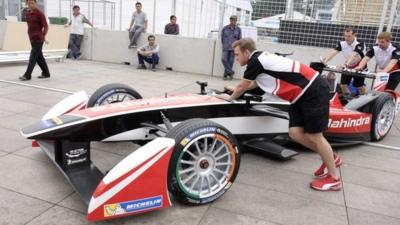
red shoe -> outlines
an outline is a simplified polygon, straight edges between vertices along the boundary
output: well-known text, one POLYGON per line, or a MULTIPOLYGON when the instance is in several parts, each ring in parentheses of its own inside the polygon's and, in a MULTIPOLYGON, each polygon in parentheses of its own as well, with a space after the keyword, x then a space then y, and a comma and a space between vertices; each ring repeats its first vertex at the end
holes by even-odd
MULTIPOLYGON (((317 177, 325 177, 328 173, 327 169, 326 171, 326 167, 325 163, 322 163, 320 167, 314 172, 314 175, 317 177)), ((339 155, 335 154, 334 155, 334 160, 336 168, 340 167, 341 166, 343 161, 341 157, 339 155)))
POLYGON ((338 191, 341 189, 342 185, 341 179, 340 178, 336 179, 334 178, 329 174, 324 178, 315 180, 310 183, 310 187, 316 190, 323 191, 338 191))

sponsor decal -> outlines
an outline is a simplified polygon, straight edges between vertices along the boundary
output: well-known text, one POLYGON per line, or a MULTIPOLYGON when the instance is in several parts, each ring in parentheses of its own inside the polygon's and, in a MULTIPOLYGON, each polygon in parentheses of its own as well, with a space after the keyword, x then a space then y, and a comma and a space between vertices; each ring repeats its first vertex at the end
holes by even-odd
POLYGON ((131 201, 120 203, 108 204, 104 206, 104 216, 107 217, 126 214, 129 213, 137 212, 145 210, 157 208, 161 208, 163 203, 162 196, 156 196, 154 197, 153 197, 142 199, 131 201))
POLYGON ((57 125, 62 125, 63 123, 63 121, 57 117, 53 117, 55 118, 52 118, 53 122, 57 125))
POLYGON ((214 127, 203 127, 205 128, 201 128, 193 132, 187 136, 188 140, 189 138, 190 140, 199 135, 207 133, 214 133, 216 132, 216 128, 214 127))
POLYGON ((389 77, 389 75, 383 75, 379 77, 380 81, 388 81, 389 77))
POLYGON ((68 166, 71 165, 79 163, 85 162, 87 161, 87 157, 82 157, 84 158, 76 159, 67 159, 67 164, 68 166))
POLYGON ((79 149, 74 149, 70 150, 65 153, 66 158, 66 162, 68 166, 75 164, 83 163, 88 161, 88 157, 87 156, 88 150, 84 148, 77 148, 79 149))
POLYGON ((191 133, 180 142, 181 145, 184 146, 187 144, 193 139, 198 136, 202 134, 209 133, 214 133, 218 130, 217 129, 216 127, 206 127, 198 129, 191 133))
POLYGON ((183 146, 185 146, 190 140, 187 138, 185 138, 179 143, 183 146))
POLYGON ((70 158, 76 158, 81 156, 87 153, 87 150, 83 148, 81 148, 77 149, 71 150, 66 153, 66 156, 70 158))
POLYGON ((328 123, 328 127, 331 128, 342 128, 357 127, 370 124, 370 118, 368 117, 361 117, 357 119, 346 118, 348 119, 341 118, 343 119, 338 120, 334 120, 330 118, 328 123))

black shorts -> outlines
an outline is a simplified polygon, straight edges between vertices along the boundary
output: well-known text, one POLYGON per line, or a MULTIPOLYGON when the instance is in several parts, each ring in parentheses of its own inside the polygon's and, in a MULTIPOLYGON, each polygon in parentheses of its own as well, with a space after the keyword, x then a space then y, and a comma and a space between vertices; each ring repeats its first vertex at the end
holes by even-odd
POLYGON ((353 76, 343 75, 342 73, 341 77, 341 81, 339 82, 343 85, 350 85, 351 79, 353 79, 353 86, 359 88, 357 87, 361 87, 365 84, 364 83, 365 78, 361 77, 353 76))
POLYGON ((329 112, 329 103, 330 99, 329 86, 326 80, 319 75, 314 81, 311 85, 301 97, 295 103, 290 106, 289 113, 289 127, 303 127, 306 133, 319 133, 324 131, 328 128, 329 112))

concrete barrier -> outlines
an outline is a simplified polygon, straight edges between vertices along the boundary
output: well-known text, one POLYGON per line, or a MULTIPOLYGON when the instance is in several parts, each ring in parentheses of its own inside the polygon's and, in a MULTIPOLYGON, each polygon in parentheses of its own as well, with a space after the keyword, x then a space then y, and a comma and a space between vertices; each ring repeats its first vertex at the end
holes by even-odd
MULTIPOLYGON (((172 68, 174 71, 212 75, 213 63, 213 58, 215 46, 215 41, 211 39, 190 38, 171 35, 156 35, 156 42, 160 44, 160 61, 158 68, 164 69, 168 67, 172 68)), ((137 49, 128 49, 129 40, 128 39, 128 31, 114 31, 94 29, 86 29, 84 41, 82 48, 83 57, 89 59, 97 61, 116 63, 120 63, 129 62, 132 66, 137 66, 138 62, 137 57, 137 49)), ((147 43, 147 37, 149 34, 145 33, 140 36, 138 43, 138 48, 147 43)))
MULTIPOLYGON (((212 39, 192 38, 170 35, 156 35, 156 41, 161 45, 159 68, 164 69, 170 66, 174 71, 203 74, 222 77, 224 69, 221 60, 222 52, 222 48, 220 40, 212 39)), ((86 29, 84 41, 82 48, 84 58, 97 61, 116 63, 128 62, 135 67, 138 63, 136 49, 128 49, 128 31, 113 31, 93 29, 86 29)), ((263 51, 276 52, 293 53, 289 58, 308 64, 311 62, 319 60, 320 56, 325 56, 332 50, 329 48, 323 48, 282 44, 273 42, 261 41, 257 41, 257 49, 263 51)), ((235 61, 234 66, 236 79, 242 77, 245 67, 241 67, 235 61)), ((336 66, 344 63, 344 57, 340 54, 329 63, 336 66)), ((138 43, 139 47, 144 45, 147 41, 147 36, 150 34, 145 33, 140 36, 138 43)), ((373 68, 375 62, 371 62, 370 68, 373 68)))

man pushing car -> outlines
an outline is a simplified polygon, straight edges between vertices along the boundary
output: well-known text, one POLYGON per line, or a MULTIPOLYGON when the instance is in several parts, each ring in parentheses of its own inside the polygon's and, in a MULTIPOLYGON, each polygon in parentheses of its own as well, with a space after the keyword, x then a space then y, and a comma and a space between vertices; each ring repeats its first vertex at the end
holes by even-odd
POLYGON ((336 168, 340 166, 342 161, 339 155, 333 153, 332 148, 323 135, 328 126, 329 114, 329 103, 330 97, 328 83, 315 71, 306 65, 299 62, 264 51, 257 51, 255 43, 251 38, 244 38, 233 43, 234 52, 236 59, 241 66, 247 65, 243 78, 237 86, 233 88, 231 95, 225 94, 217 95, 217 97, 230 101, 237 99, 247 91, 258 87, 265 91, 291 103, 289 111, 289 135, 292 139, 319 154, 323 162, 322 164, 313 174, 319 178, 312 181, 310 185, 313 189, 324 191, 341 189, 341 180, 338 172, 336 168))

